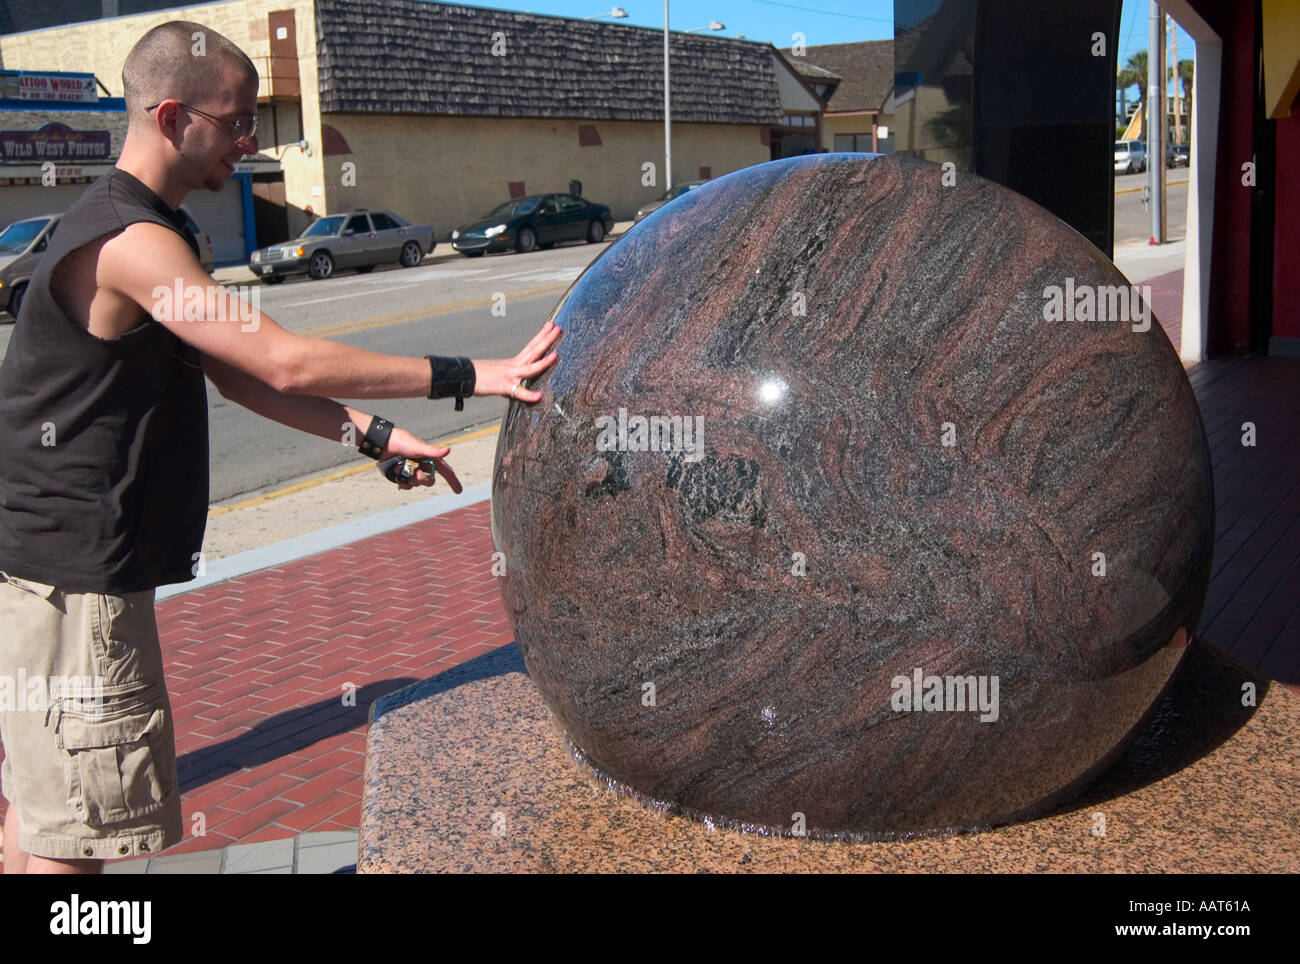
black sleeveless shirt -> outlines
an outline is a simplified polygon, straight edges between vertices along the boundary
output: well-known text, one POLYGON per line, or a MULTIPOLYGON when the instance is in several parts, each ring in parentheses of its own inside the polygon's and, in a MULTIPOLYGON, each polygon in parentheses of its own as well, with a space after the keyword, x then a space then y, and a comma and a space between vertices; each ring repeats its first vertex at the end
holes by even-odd
POLYGON ((198 255, 198 248, 181 215, 130 173, 115 169, 90 186, 62 217, 30 282, 0 372, 0 571, 74 592, 125 593, 193 579, 205 529, 208 497, 208 436, 206 386, 199 352, 141 309, 139 325, 113 341, 96 337, 63 311, 50 289, 53 272, 66 255, 101 237, 115 235, 134 222, 149 221, 177 231, 198 255))

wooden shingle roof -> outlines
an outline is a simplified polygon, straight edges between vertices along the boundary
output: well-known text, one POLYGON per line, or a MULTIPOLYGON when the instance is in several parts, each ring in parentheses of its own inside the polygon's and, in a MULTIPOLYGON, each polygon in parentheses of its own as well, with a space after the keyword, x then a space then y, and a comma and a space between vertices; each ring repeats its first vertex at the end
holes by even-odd
MULTIPOLYGON (((324 112, 641 120, 662 121, 663 73, 663 32, 653 29, 468 6, 398 0, 316 0, 317 54, 321 108, 324 112), (499 35, 504 37, 504 57, 492 53, 499 35)), ((672 116, 674 121, 757 124, 780 123, 782 116, 772 46, 748 41, 674 33, 670 39, 672 116)))
POLYGON ((827 113, 881 109, 892 93, 894 78, 894 40, 878 40, 849 43, 806 46, 803 57, 794 57, 790 48, 781 49, 791 63, 803 62, 814 65, 839 76, 842 80, 831 97, 827 109, 827 113))

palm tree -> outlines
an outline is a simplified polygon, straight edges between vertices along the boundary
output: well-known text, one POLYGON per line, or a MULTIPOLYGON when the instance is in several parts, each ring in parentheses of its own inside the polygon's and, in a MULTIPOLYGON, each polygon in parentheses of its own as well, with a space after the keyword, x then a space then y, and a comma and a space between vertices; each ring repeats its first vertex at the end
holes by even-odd
MULTIPOLYGON (((1192 114, 1192 93, 1194 77, 1194 61, 1190 59, 1179 60, 1177 67, 1177 82, 1181 83, 1186 113, 1190 121, 1192 114)), ((1190 128, 1187 136, 1190 140, 1190 128)))
POLYGON ((1119 83, 1127 77, 1129 82, 1125 89, 1135 83, 1139 86, 1139 108, 1141 112, 1140 131, 1140 140, 1147 141, 1147 124, 1146 108, 1147 88, 1147 51, 1139 50, 1129 57, 1124 69, 1119 73, 1119 83))
POLYGON ((1117 73, 1116 84, 1120 99, 1120 122, 1117 126, 1116 138, 1121 137, 1129 122, 1129 116, 1127 110, 1127 93, 1134 83, 1138 82, 1133 72, 1128 69, 1120 69, 1117 73))

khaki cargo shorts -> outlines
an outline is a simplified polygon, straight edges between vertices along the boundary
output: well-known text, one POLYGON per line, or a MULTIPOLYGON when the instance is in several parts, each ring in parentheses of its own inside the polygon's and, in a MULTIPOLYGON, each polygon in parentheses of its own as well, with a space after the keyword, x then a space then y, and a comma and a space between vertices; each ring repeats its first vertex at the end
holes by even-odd
POLYGON ((157 853, 183 839, 183 826, 171 708, 166 690, 151 589, 123 595, 66 592, 50 585, 0 574, 0 730, 5 756, 0 773, 0 792, 20 813, 19 845, 28 854, 57 859, 120 858, 157 853))

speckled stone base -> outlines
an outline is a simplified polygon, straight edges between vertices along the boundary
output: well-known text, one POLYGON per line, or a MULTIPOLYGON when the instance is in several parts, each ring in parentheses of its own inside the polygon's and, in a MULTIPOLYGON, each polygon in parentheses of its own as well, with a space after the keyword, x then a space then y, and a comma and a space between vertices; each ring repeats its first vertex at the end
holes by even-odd
POLYGON ((872 843, 764 837, 714 828, 613 793, 575 761, 512 645, 379 700, 371 712, 357 872, 698 872, 1300 872, 1300 740, 1300 697, 1202 643, 1193 643, 1168 694, 1126 754, 1093 788, 1047 817, 981 832, 872 843), (1255 685, 1258 707, 1241 706, 1245 683, 1255 685))

